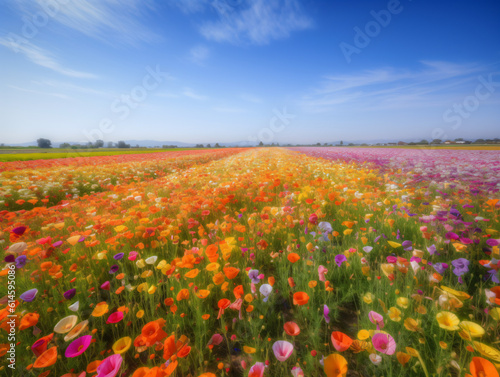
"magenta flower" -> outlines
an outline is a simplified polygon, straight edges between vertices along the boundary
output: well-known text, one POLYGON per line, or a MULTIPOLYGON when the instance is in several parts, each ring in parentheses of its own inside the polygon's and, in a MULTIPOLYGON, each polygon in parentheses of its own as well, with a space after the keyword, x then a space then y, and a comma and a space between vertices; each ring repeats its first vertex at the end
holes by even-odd
POLYGON ((105 358, 97 368, 97 377, 115 377, 118 373, 124 358, 119 354, 115 354, 105 358))
POLYGON ((104 282, 100 287, 101 289, 108 290, 109 292, 110 288, 110 282, 108 281, 104 282))
POLYGON ((108 318, 106 322, 107 324, 112 323, 116 323, 120 322, 123 318, 123 312, 119 311, 112 313, 108 318))
POLYGON ((389 355, 395 354, 394 353, 396 349, 396 343, 392 336, 388 335, 390 334, 376 333, 372 338, 372 343, 375 349, 380 352, 389 355))
POLYGON ((27 228, 28 227, 22 226, 18 226, 20 227, 17 227, 13 229, 12 228, 12 233, 13 233, 19 236, 23 235, 27 228))
POLYGON ((130 261, 134 261, 137 257, 138 256, 138 252, 134 251, 131 251, 128 256, 128 258, 130 261))
POLYGON ((343 254, 339 254, 335 256, 335 262, 339 268, 341 266, 343 262, 347 261, 347 259, 345 255, 343 254))
POLYGON ((65 299, 69 300, 74 297, 76 293, 76 289, 71 289, 67 291, 66 290, 63 295, 65 299))
POLYGON ((78 338, 71 343, 67 348, 65 352, 65 356, 68 358, 73 358, 78 356, 85 352, 88 347, 89 347, 91 343, 92 337, 91 335, 87 335, 78 338))
POLYGON ((276 358, 281 362, 282 362, 288 359, 291 355, 293 353, 294 347, 292 344, 287 341, 277 341, 272 345, 273 352, 276 358))
POLYGON ((383 316, 378 313, 374 311, 370 311, 368 315, 370 320, 372 323, 377 325, 377 329, 380 329, 384 327, 384 321, 383 316))
POLYGON ((329 313, 330 311, 327 305, 324 305, 323 309, 323 313, 325 321, 328 323, 330 322, 329 313))

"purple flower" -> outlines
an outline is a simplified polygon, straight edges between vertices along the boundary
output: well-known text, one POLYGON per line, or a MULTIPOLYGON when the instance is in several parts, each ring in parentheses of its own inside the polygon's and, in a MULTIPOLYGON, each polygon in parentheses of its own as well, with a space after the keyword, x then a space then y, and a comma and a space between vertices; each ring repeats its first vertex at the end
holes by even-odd
POLYGON ((491 246, 491 247, 500 245, 500 240, 498 239, 488 239, 486 242, 487 245, 491 246))
POLYGON ((116 254, 112 257, 116 260, 120 260, 124 257, 124 253, 122 252, 116 254))
POLYGON ((27 261, 27 259, 26 255, 21 255, 15 259, 16 267, 17 268, 22 268, 26 265, 27 261))
POLYGON ((441 275, 443 275, 443 274, 448 267, 449 267, 448 264, 444 263, 437 263, 433 265, 434 269, 441 275))
POLYGON ((61 246, 63 243, 63 241, 57 241, 51 245, 55 248, 56 247, 57 247, 61 246))
POLYGON ((323 313, 325 321, 328 323, 330 322, 329 313, 330 311, 327 305, 324 305, 323 309, 323 313))
POLYGON ((445 238, 447 239, 454 240, 458 240, 460 238, 456 233, 452 232, 448 232, 445 234, 445 238))
POLYGON ((470 262, 467 259, 463 258, 459 258, 451 262, 454 267, 453 273, 458 277, 462 276, 463 275, 469 271, 468 267, 470 262))
POLYGON ((13 229, 12 228, 12 233, 13 233, 19 236, 23 235, 27 228, 28 227, 22 226, 18 226, 20 227, 17 227, 13 229))
POLYGON ((71 289, 67 291, 62 295, 66 298, 65 299, 69 300, 74 297, 76 293, 76 289, 71 289))
POLYGON ((35 288, 32 289, 25 292, 19 296, 20 298, 21 299, 26 302, 32 302, 35 298, 38 292, 39 291, 35 288))
POLYGON ((339 267, 341 266, 343 262, 347 261, 347 259, 345 255, 343 254, 339 254, 335 256, 335 262, 338 266, 339 267))
POLYGON ((490 270, 486 272, 491 275, 490 276, 490 277, 493 283, 500 284, 500 281, 498 277, 498 272, 495 270, 490 270))
POLYGON ((115 273, 119 270, 119 266, 117 265, 112 265, 109 271, 110 274, 114 274, 115 273))
POLYGON ((252 283, 254 284, 258 284, 260 281, 259 275, 259 271, 257 270, 250 270, 248 274, 249 278, 250 278, 252 283))
POLYGON ((430 245, 432 246, 427 247, 427 249, 430 254, 430 255, 434 255, 435 254, 437 250, 435 245, 430 245))
POLYGON ((412 249, 412 241, 407 240, 402 242, 402 245, 405 251, 411 251, 412 249))

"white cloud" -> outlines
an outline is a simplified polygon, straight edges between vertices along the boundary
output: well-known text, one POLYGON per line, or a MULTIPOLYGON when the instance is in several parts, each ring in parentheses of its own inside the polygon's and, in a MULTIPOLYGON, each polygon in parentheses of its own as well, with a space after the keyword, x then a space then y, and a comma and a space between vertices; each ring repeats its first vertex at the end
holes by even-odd
POLYGON ((45 92, 35 90, 24 88, 19 87, 11 85, 8 85, 8 87, 9 87, 16 90, 30 93, 37 94, 52 96, 63 99, 68 99, 71 98, 67 96, 67 95, 59 93, 45 92))
MULTIPOLYGON (((273 40, 288 38, 292 32, 306 29, 312 27, 312 20, 303 14, 298 0, 249 0, 244 2, 237 1, 234 6, 219 6, 213 8, 219 13, 219 20, 204 23, 200 28, 200 32, 206 39, 221 42, 227 42, 235 44, 247 43, 261 45, 269 44, 273 40)), ((218 3, 224 3, 222 0, 218 3)))
POLYGON ((206 46, 200 45, 199 45, 192 47, 189 53, 189 57, 192 62, 199 65, 203 65, 204 63, 208 58, 210 54, 209 50, 206 46))
POLYGON ((222 113, 238 113, 245 112, 245 110, 241 108, 225 107, 216 107, 212 109, 214 110, 222 113))
POLYGON ((18 0, 14 1, 24 13, 30 16, 39 12, 50 15, 50 19, 86 35, 109 43, 118 42, 134 45, 142 41, 150 42, 159 38, 156 34, 152 32, 140 22, 140 19, 153 9, 153 0, 129 0, 125 1, 113 0, 75 0, 60 2, 47 2, 47 0, 18 0), (49 7, 47 3, 54 5, 49 7))
POLYGON ((262 99, 256 96, 250 94, 244 93, 240 95, 240 98, 244 100, 245 101, 255 103, 261 103, 262 101, 262 99))
POLYGON ((206 100, 207 98, 207 97, 196 93, 195 91, 190 88, 187 87, 183 89, 182 94, 187 97, 192 99, 199 100, 206 100))
POLYGON ((15 52, 20 53, 33 63, 52 70, 63 75, 78 78, 96 78, 97 76, 93 74, 69 69, 61 65, 54 57, 51 53, 33 44, 25 39, 18 43, 8 38, 0 37, 0 44, 15 52))
POLYGON ((472 81, 477 79, 477 74, 485 68, 476 64, 457 64, 442 62, 421 61, 422 67, 418 70, 406 70, 391 68, 368 70, 352 74, 326 76, 320 86, 310 92, 301 99, 300 103, 306 111, 317 112, 345 109, 360 111, 382 109, 406 108, 428 106, 443 106, 456 96, 457 89, 472 81))

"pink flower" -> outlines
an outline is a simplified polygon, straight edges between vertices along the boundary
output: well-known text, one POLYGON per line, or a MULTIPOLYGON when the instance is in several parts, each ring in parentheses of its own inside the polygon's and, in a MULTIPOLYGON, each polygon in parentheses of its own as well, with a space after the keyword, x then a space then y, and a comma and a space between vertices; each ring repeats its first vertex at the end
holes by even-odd
POLYGON ((71 343, 67 348, 65 352, 65 357, 70 358, 76 357, 84 353, 91 343, 92 337, 91 335, 87 335, 78 338, 71 343))
POLYGON ((216 346, 220 344, 223 340, 223 339, 222 335, 218 334, 214 334, 211 338, 211 339, 208 343, 208 345, 214 345, 216 346))
POLYGON ((294 377, 304 377, 304 373, 300 367, 296 367, 296 366, 292 368, 291 372, 293 376, 294 377))
POLYGON ((328 272, 328 268, 327 270, 324 266, 320 265, 318 268, 319 279, 321 282, 325 282, 326 280, 325 274, 328 272))
POLYGON ((396 343, 392 336, 388 334, 380 333, 376 333, 372 338, 372 343, 375 349, 380 352, 389 355, 395 354, 394 353, 396 349, 396 343))
POLYGON ((131 251, 129 254, 128 259, 131 261, 135 261, 136 257, 137 259, 138 254, 139 253, 135 251, 131 251))
POLYGON ((97 377, 115 377, 118 373, 124 358, 119 354, 115 354, 108 357, 101 362, 97 369, 97 377))
POLYGON ((261 362, 257 362, 250 368, 249 372, 248 377, 263 377, 265 369, 265 364, 261 362))
POLYGON ((111 314, 108 318, 106 322, 107 324, 112 323, 116 323, 120 322, 123 318, 123 312, 119 311, 111 314))
POLYGON ((293 345, 287 341, 277 341, 273 344, 272 348, 275 356, 280 362, 282 362, 288 359, 292 353, 294 349, 293 345))
POLYGON ((370 311, 368 315, 370 320, 372 323, 377 325, 377 329, 380 329, 384 327, 384 323, 383 316, 378 313, 374 311, 370 311))

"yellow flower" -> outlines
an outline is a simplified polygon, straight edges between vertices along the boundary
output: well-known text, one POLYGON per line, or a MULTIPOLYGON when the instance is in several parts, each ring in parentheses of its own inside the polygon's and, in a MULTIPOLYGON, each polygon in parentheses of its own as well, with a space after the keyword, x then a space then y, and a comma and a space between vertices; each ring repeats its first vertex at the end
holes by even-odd
POLYGON ((252 354, 256 352, 256 349, 252 347, 247 346, 243 346, 244 353, 245 352, 249 354, 252 354))
POLYGON ((500 321, 500 307, 495 308, 491 309, 489 313, 492 318, 496 321, 500 321))
POLYGON ((409 302, 408 298, 404 297, 398 297, 397 301, 396 302, 398 306, 405 309, 408 308, 409 304, 409 302))
POLYGON ((474 349, 480 353, 484 356, 498 363, 500 363, 500 351, 484 344, 479 342, 474 341, 473 343, 474 349))
POLYGON ((365 340, 369 338, 370 336, 369 332, 367 330, 363 329, 358 332, 357 337, 360 340, 365 340))
POLYGON ((112 348, 114 353, 117 354, 122 354, 129 350, 129 347, 130 349, 132 343, 132 339, 129 337, 123 337, 118 340, 113 344, 112 348))
POLYGON ((391 307, 389 310, 389 313, 388 313, 391 320, 397 322, 401 321, 401 311, 395 307, 391 307))
POLYGON ((363 300, 366 304, 370 304, 372 303, 374 298, 373 294, 372 294, 369 292, 367 293, 363 296, 363 300))
POLYGON ((480 337, 484 335, 485 331, 481 326, 473 322, 467 321, 462 321, 458 326, 462 329, 460 330, 459 334, 462 338, 470 341, 472 337, 473 338, 480 337))
POLYGON ((436 318, 438 322, 440 327, 446 330, 450 331, 454 331, 459 329, 459 325, 460 321, 458 317, 453 313, 445 311, 440 311, 436 316, 436 318))
POLYGON ((404 325, 407 330, 414 332, 419 331, 420 329, 419 324, 420 326, 420 321, 412 318, 408 318, 404 320, 404 325))

